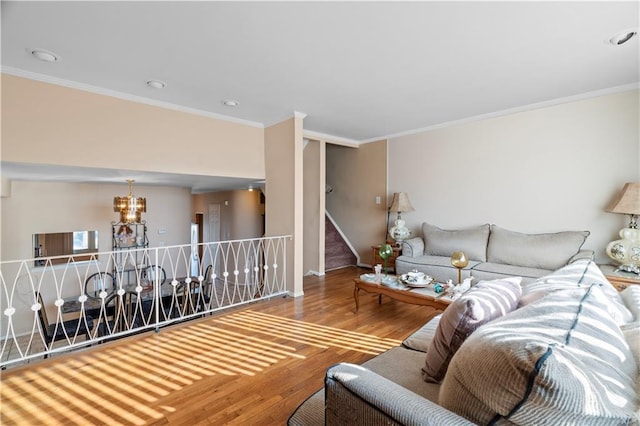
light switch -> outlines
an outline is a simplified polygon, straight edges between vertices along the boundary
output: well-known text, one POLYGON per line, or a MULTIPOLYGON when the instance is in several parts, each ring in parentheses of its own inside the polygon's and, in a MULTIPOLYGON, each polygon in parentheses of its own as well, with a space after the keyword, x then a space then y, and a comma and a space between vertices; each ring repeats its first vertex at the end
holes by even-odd
POLYGON ((375 199, 375 204, 381 204, 381 198, 380 196, 376 196, 375 199))

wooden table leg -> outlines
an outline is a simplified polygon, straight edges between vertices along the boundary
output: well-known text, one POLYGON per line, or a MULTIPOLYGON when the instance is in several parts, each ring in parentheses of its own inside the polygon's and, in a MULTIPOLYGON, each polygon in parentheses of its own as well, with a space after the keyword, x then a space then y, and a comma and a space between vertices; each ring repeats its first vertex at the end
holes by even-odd
POLYGON ((358 312, 359 308, 359 288, 357 284, 357 282, 354 287, 354 298, 356 307, 355 312, 356 313, 358 312))

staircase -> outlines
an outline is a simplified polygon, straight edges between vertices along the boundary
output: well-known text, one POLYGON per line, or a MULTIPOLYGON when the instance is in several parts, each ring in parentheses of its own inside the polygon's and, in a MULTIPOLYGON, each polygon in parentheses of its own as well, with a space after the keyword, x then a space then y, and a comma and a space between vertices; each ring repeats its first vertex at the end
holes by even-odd
POLYGON ((330 219, 325 215, 325 271, 328 271, 341 268, 348 266, 355 266, 357 263, 357 258, 346 243, 330 219))

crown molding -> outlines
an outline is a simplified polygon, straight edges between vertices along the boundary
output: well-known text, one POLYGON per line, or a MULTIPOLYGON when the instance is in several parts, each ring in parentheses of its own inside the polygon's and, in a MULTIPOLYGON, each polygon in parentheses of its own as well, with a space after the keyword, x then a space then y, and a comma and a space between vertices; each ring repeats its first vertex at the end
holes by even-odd
POLYGON ((91 85, 58 78, 12 67, 2 66, 0 72, 6 74, 69 88, 106 96, 162 108, 206 117, 228 122, 250 126, 251 127, 264 128, 264 124, 258 122, 236 118, 180 105, 152 99, 91 85))
MULTIPOLYGON (((587 99, 640 89, 640 83, 634 83, 546 101, 494 112, 436 124, 403 132, 358 141, 356 140, 304 129, 304 137, 315 140, 321 140, 329 143, 356 148, 363 144, 407 136, 448 127, 467 124, 479 121, 533 110, 587 99)), ((304 119, 308 114, 296 111, 284 118, 268 124, 232 117, 184 106, 125 93, 90 85, 32 72, 13 67, 1 66, 0 72, 11 75, 97 94, 191 114, 263 129, 293 117, 304 119)))
POLYGON ((558 105, 566 103, 579 101, 609 95, 636 90, 640 90, 640 83, 633 83, 631 84, 593 91, 567 97, 560 98, 508 109, 447 122, 440 123, 425 127, 395 134, 365 140, 358 142, 362 144, 379 141, 383 139, 391 140, 390 139, 397 138, 448 127, 467 124, 475 122, 534 110, 558 105))
MULTIPOLYGON (((316 140, 324 141, 332 144, 344 146, 357 148, 362 143, 355 140, 313 131, 309 130, 304 130, 303 134, 305 138, 316 140)), ((376 141, 381 139, 375 139, 376 141)))

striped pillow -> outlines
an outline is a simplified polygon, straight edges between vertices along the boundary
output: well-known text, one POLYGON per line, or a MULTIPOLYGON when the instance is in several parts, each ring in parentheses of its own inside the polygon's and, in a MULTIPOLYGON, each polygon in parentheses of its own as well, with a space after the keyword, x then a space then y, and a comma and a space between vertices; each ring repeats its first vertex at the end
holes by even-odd
POLYGON ((521 425, 624 425, 640 421, 637 414, 638 404, 636 389, 637 365, 620 329, 607 312, 608 299, 597 284, 585 288, 557 291, 484 326, 468 338, 453 358, 441 387, 439 403, 444 407, 480 424, 495 424, 504 420, 521 425))
POLYGON ((521 277, 510 277, 489 281, 481 281, 453 302, 443 313, 427 349, 425 364, 422 369, 423 379, 428 382, 439 383, 445 375, 450 360, 467 337, 479 327, 510 312, 517 307, 522 292, 520 287, 521 277))
POLYGON ((520 304, 522 306, 532 302, 545 295, 555 291, 589 287, 593 284, 597 284, 609 300, 608 309, 609 313, 618 325, 624 324, 633 321, 634 317, 625 304, 620 294, 616 289, 606 278, 600 269, 594 261, 587 259, 583 259, 574 262, 550 274, 540 278, 533 282, 523 285, 523 293, 520 304))

